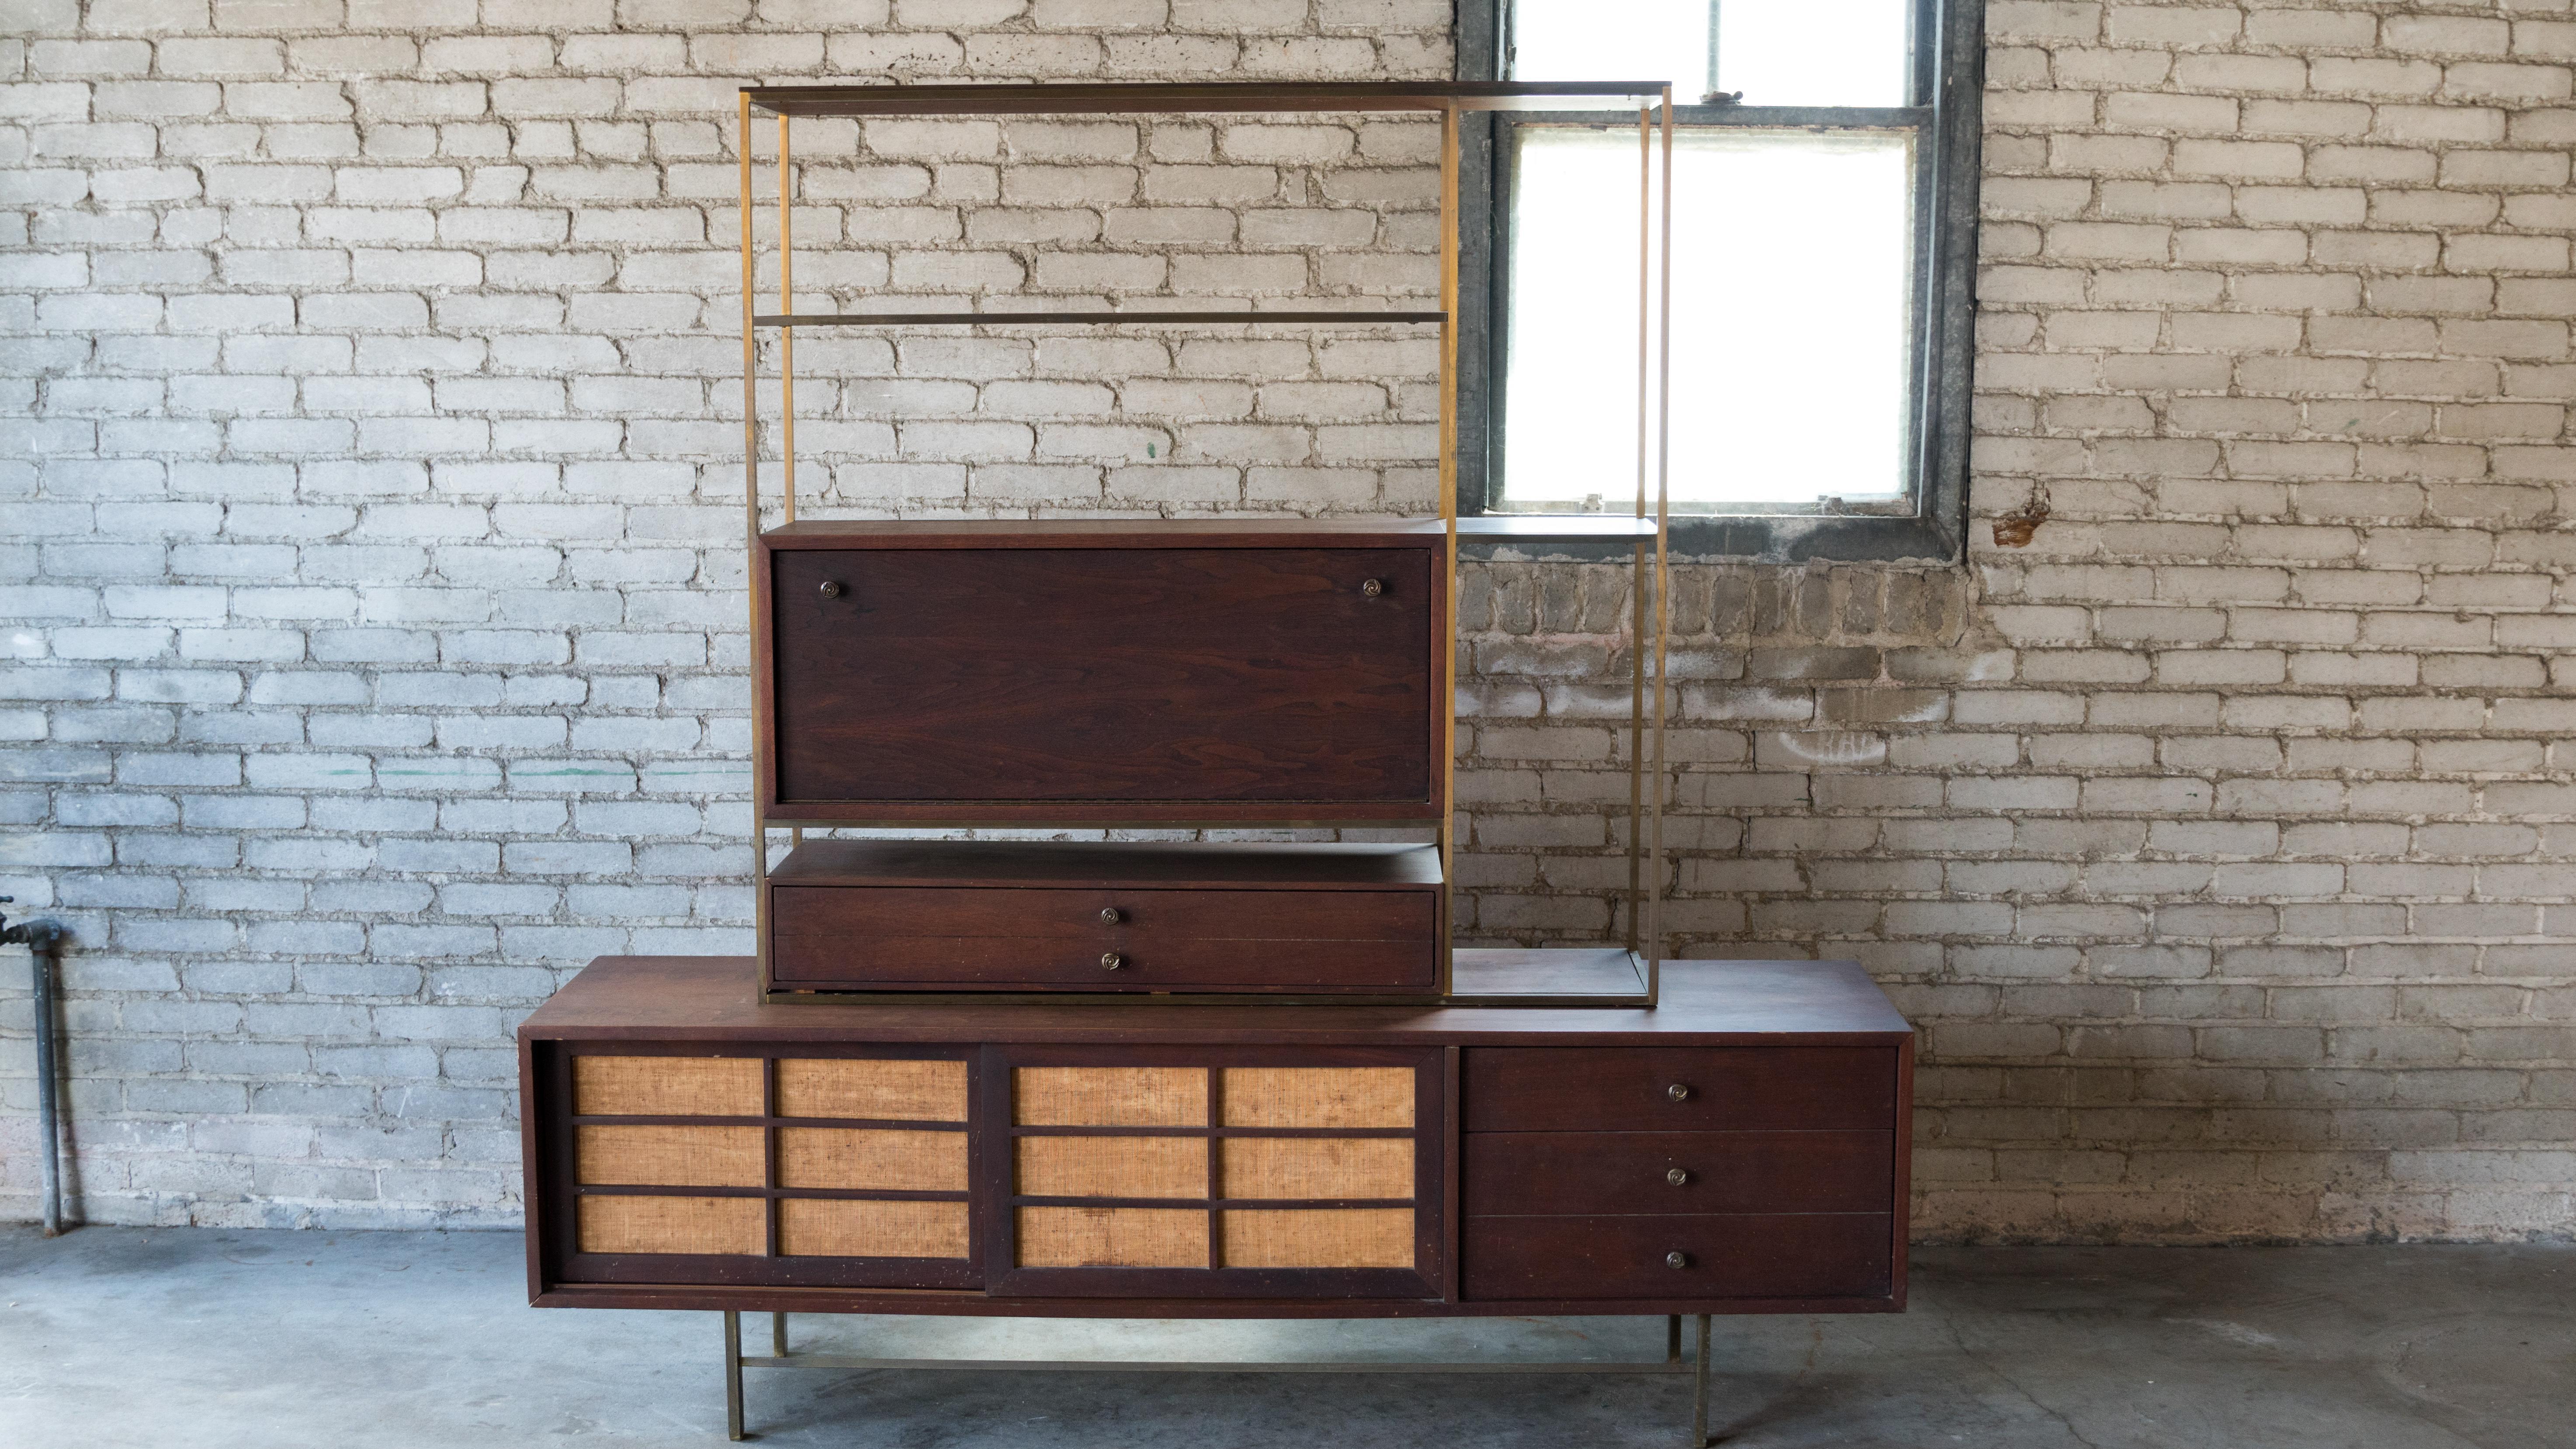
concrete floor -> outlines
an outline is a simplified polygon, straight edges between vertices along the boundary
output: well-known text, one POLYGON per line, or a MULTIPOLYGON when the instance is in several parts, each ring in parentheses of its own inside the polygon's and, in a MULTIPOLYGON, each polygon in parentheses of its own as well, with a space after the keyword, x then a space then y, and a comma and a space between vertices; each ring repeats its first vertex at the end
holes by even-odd
MULTIPOLYGON (((2297 1249, 1972 1249, 1920 1253, 1908 1315, 1718 1320, 1713 1419, 1728 1446, 1973 1446, 1977 1449, 2459 1449, 2576 1449, 2576 1247, 2416 1247, 2297 1249)), ((723 1442, 719 1322, 714 1314, 535 1311, 524 1306, 520 1241, 511 1234, 317 1233, 86 1228, 56 1240, 0 1228, 0 1445, 93 1446, 391 1446, 414 1449, 569 1441, 712 1449, 723 1442)), ((1640 1446, 1673 1449, 1687 1439, 1688 1379, 762 1371, 747 1375, 751 1428, 768 1445, 1311 1449, 1319 1445, 1640 1446)), ((1562 1357, 1660 1354, 1661 1319, 1179 1325, 796 1318, 796 1347, 937 1356, 1562 1357)), ((765 1344, 766 1319, 752 1318, 745 1338, 765 1344)))

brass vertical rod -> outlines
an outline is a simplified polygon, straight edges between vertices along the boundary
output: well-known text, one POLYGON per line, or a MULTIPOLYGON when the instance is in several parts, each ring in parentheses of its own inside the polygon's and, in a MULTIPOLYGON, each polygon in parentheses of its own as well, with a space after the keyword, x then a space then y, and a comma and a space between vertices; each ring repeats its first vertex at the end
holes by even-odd
MULTIPOLYGON (((1648 923, 1649 974, 1648 993, 1651 1000, 1660 1001, 1660 964, 1666 947, 1662 927, 1663 867, 1663 808, 1667 785, 1665 773, 1669 611, 1668 531, 1670 454, 1672 241, 1674 204, 1673 179, 1674 114, 1670 84, 1663 89, 1661 113, 1662 160, 1658 316, 1657 466, 1654 600, 1655 648, 1651 770, 1648 923)), ((1707 1319, 1701 1318, 1704 1351, 1707 1319)))
POLYGON ((1708 1410, 1711 1345, 1711 1315, 1696 1315, 1696 1359, 1694 1367, 1693 1425, 1690 1441, 1691 1449, 1704 1449, 1708 1441, 1708 1410))
POLYGON ((1439 507, 1444 526, 1443 580, 1447 593, 1448 638, 1444 642, 1440 791, 1439 854, 1442 868, 1439 993, 1447 996, 1453 989, 1455 881, 1457 856, 1455 783, 1457 739, 1456 680, 1459 631, 1459 581, 1457 477, 1458 422, 1456 406, 1460 259, 1458 199, 1461 181, 1460 111, 1454 102, 1441 109, 1441 303, 1439 383, 1439 507))
POLYGON ((740 177, 740 203, 739 210, 743 312, 743 375, 746 464, 746 522, 748 539, 756 541, 759 531, 758 467, 756 383, 755 269, 751 142, 751 104, 747 91, 740 96, 738 144, 740 177))
POLYGON ((740 1313, 735 1310, 724 1310, 722 1314, 725 1364, 724 1369, 728 1441, 740 1441, 745 1438, 741 1348, 740 1313))
MULTIPOLYGON (((755 213, 751 127, 751 103, 747 92, 740 95, 738 118, 739 214, 743 310, 743 397, 745 457, 746 556, 757 559, 760 528, 758 457, 755 213)), ((756 939, 767 941, 766 872, 767 827, 756 792, 754 797, 752 869, 756 939)), ((764 636, 757 608, 758 590, 748 589, 750 637, 756 641, 764 636)), ((769 762, 760 757, 762 732, 754 730, 755 774, 766 768, 769 762)), ((766 952, 763 948, 763 984, 766 988, 766 952)), ((765 707, 756 699, 755 710, 765 707)))
MULTIPOLYGON (((1632 684, 1629 761, 1629 810, 1626 834, 1628 881, 1625 946, 1635 953, 1641 940, 1642 884, 1646 586, 1645 571, 1646 548, 1642 542, 1632 547, 1632 684)), ((1636 518, 1646 517, 1650 406, 1651 200, 1651 147, 1649 107, 1639 107, 1640 168, 1637 453, 1636 518)))
MULTIPOLYGON (((782 379, 782 445, 784 522, 794 524, 797 508, 794 379, 794 325, 784 324, 780 327, 782 379)), ((783 113, 778 116, 779 223, 781 277, 779 299, 781 315, 794 316, 792 289, 792 200, 789 116, 783 113)))
POLYGON ((785 1358, 788 1354, 787 1316, 784 1312, 772 1312, 771 1317, 773 1356, 785 1358))

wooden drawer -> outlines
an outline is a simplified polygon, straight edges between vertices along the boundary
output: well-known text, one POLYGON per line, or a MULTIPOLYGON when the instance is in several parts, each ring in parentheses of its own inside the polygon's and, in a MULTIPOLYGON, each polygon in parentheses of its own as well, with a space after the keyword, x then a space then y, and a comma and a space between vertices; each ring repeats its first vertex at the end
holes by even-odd
POLYGON ((775 818, 932 818, 1232 818, 1255 806, 1279 807, 1263 817, 1428 818, 1437 815, 1435 758, 1445 629, 1435 547, 878 547, 773 549, 767 553, 765 683, 773 769, 761 783, 775 818))
POLYGON ((1894 1135, 1883 1131, 1792 1132, 1480 1133, 1467 1135, 1463 1148, 1463 1211, 1469 1215, 1788 1213, 1884 1212, 1891 1210, 1894 1163, 1894 1135))
POLYGON ((1896 1051, 1883 1047, 1791 1047, 1693 1048, 1486 1048, 1466 1051, 1463 1064, 1465 1125, 1468 1131, 1670 1131, 1890 1129, 1894 1126, 1896 1051))
POLYGON ((1321 991, 1426 990, 1437 984, 1437 897, 1429 891, 1272 890, 1260 891, 776 886, 771 893, 771 981, 777 987, 931 986, 952 989, 1001 989, 1321 991))
POLYGON ((1633 1216, 1467 1217, 1461 1244, 1464 1294, 1477 1300, 1820 1298, 1880 1297, 1890 1292, 1892 1225, 1891 1215, 1854 1213, 1633 1216), (1683 1266, 1673 1267, 1668 1254, 1683 1254, 1683 1266))

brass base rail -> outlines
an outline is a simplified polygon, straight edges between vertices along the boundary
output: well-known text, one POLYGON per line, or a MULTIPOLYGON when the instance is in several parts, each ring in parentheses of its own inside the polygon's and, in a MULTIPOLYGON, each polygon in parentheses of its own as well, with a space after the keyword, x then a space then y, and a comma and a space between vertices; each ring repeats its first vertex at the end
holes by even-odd
POLYGON ((772 1352, 766 1356, 746 1356, 742 1351, 740 1311, 724 1310, 723 1317, 728 1441, 746 1440, 742 1372, 747 1369, 879 1370, 1170 1373, 1259 1373, 1429 1375, 1524 1374, 1626 1376, 1688 1374, 1695 1380, 1689 1449, 1703 1449, 1707 1442, 1711 1315, 1696 1315, 1695 1351, 1688 1359, 1681 1354, 1681 1315, 1667 1315, 1666 1354, 1661 1361, 1483 1361, 1479 1362, 1078 1360, 893 1358, 789 1352, 786 1313, 771 1313, 772 1352))

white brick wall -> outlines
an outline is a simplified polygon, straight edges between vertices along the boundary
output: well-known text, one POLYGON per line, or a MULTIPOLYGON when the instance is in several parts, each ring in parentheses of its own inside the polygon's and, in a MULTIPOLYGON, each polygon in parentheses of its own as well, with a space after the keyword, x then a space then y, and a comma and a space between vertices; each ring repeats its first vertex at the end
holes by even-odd
MULTIPOLYGON (((21 1, 0 38, 0 517, 0 890, 69 923, 76 1184, 93 1219, 204 1223, 504 1223, 516 1217, 510 1026, 592 953, 742 950, 747 916, 731 88, 743 79, 1442 75, 1448 7, 1401 0, 859 0, 21 1)), ((2576 824, 2559 488, 2570 484, 2572 15, 2554 4, 2237 7, 1993 1, 1976 510, 2010 513, 2043 487, 2053 515, 2025 550, 1976 543, 1969 570, 1685 568, 1676 577, 1676 923, 1694 955, 1859 955, 1924 1027, 1922 1222, 1932 1235, 2063 1240, 2563 1236, 2576 1224, 2576 986, 2558 948, 2576 903, 2576 824)), ((799 294, 816 306, 887 288, 919 298, 1163 295, 1363 306, 1429 286, 1422 126, 1144 120, 803 128, 799 294)), ((1426 507, 1430 355, 1417 333, 803 338, 799 477, 817 506, 930 511, 1426 507)), ((1608 930, 1625 857, 1593 805, 1624 796, 1620 570, 1501 564, 1470 571, 1466 879, 1479 932, 1531 942, 1608 930)), ((33 1210, 24 998, 0 1019, 0 1212, 33 1210)))

